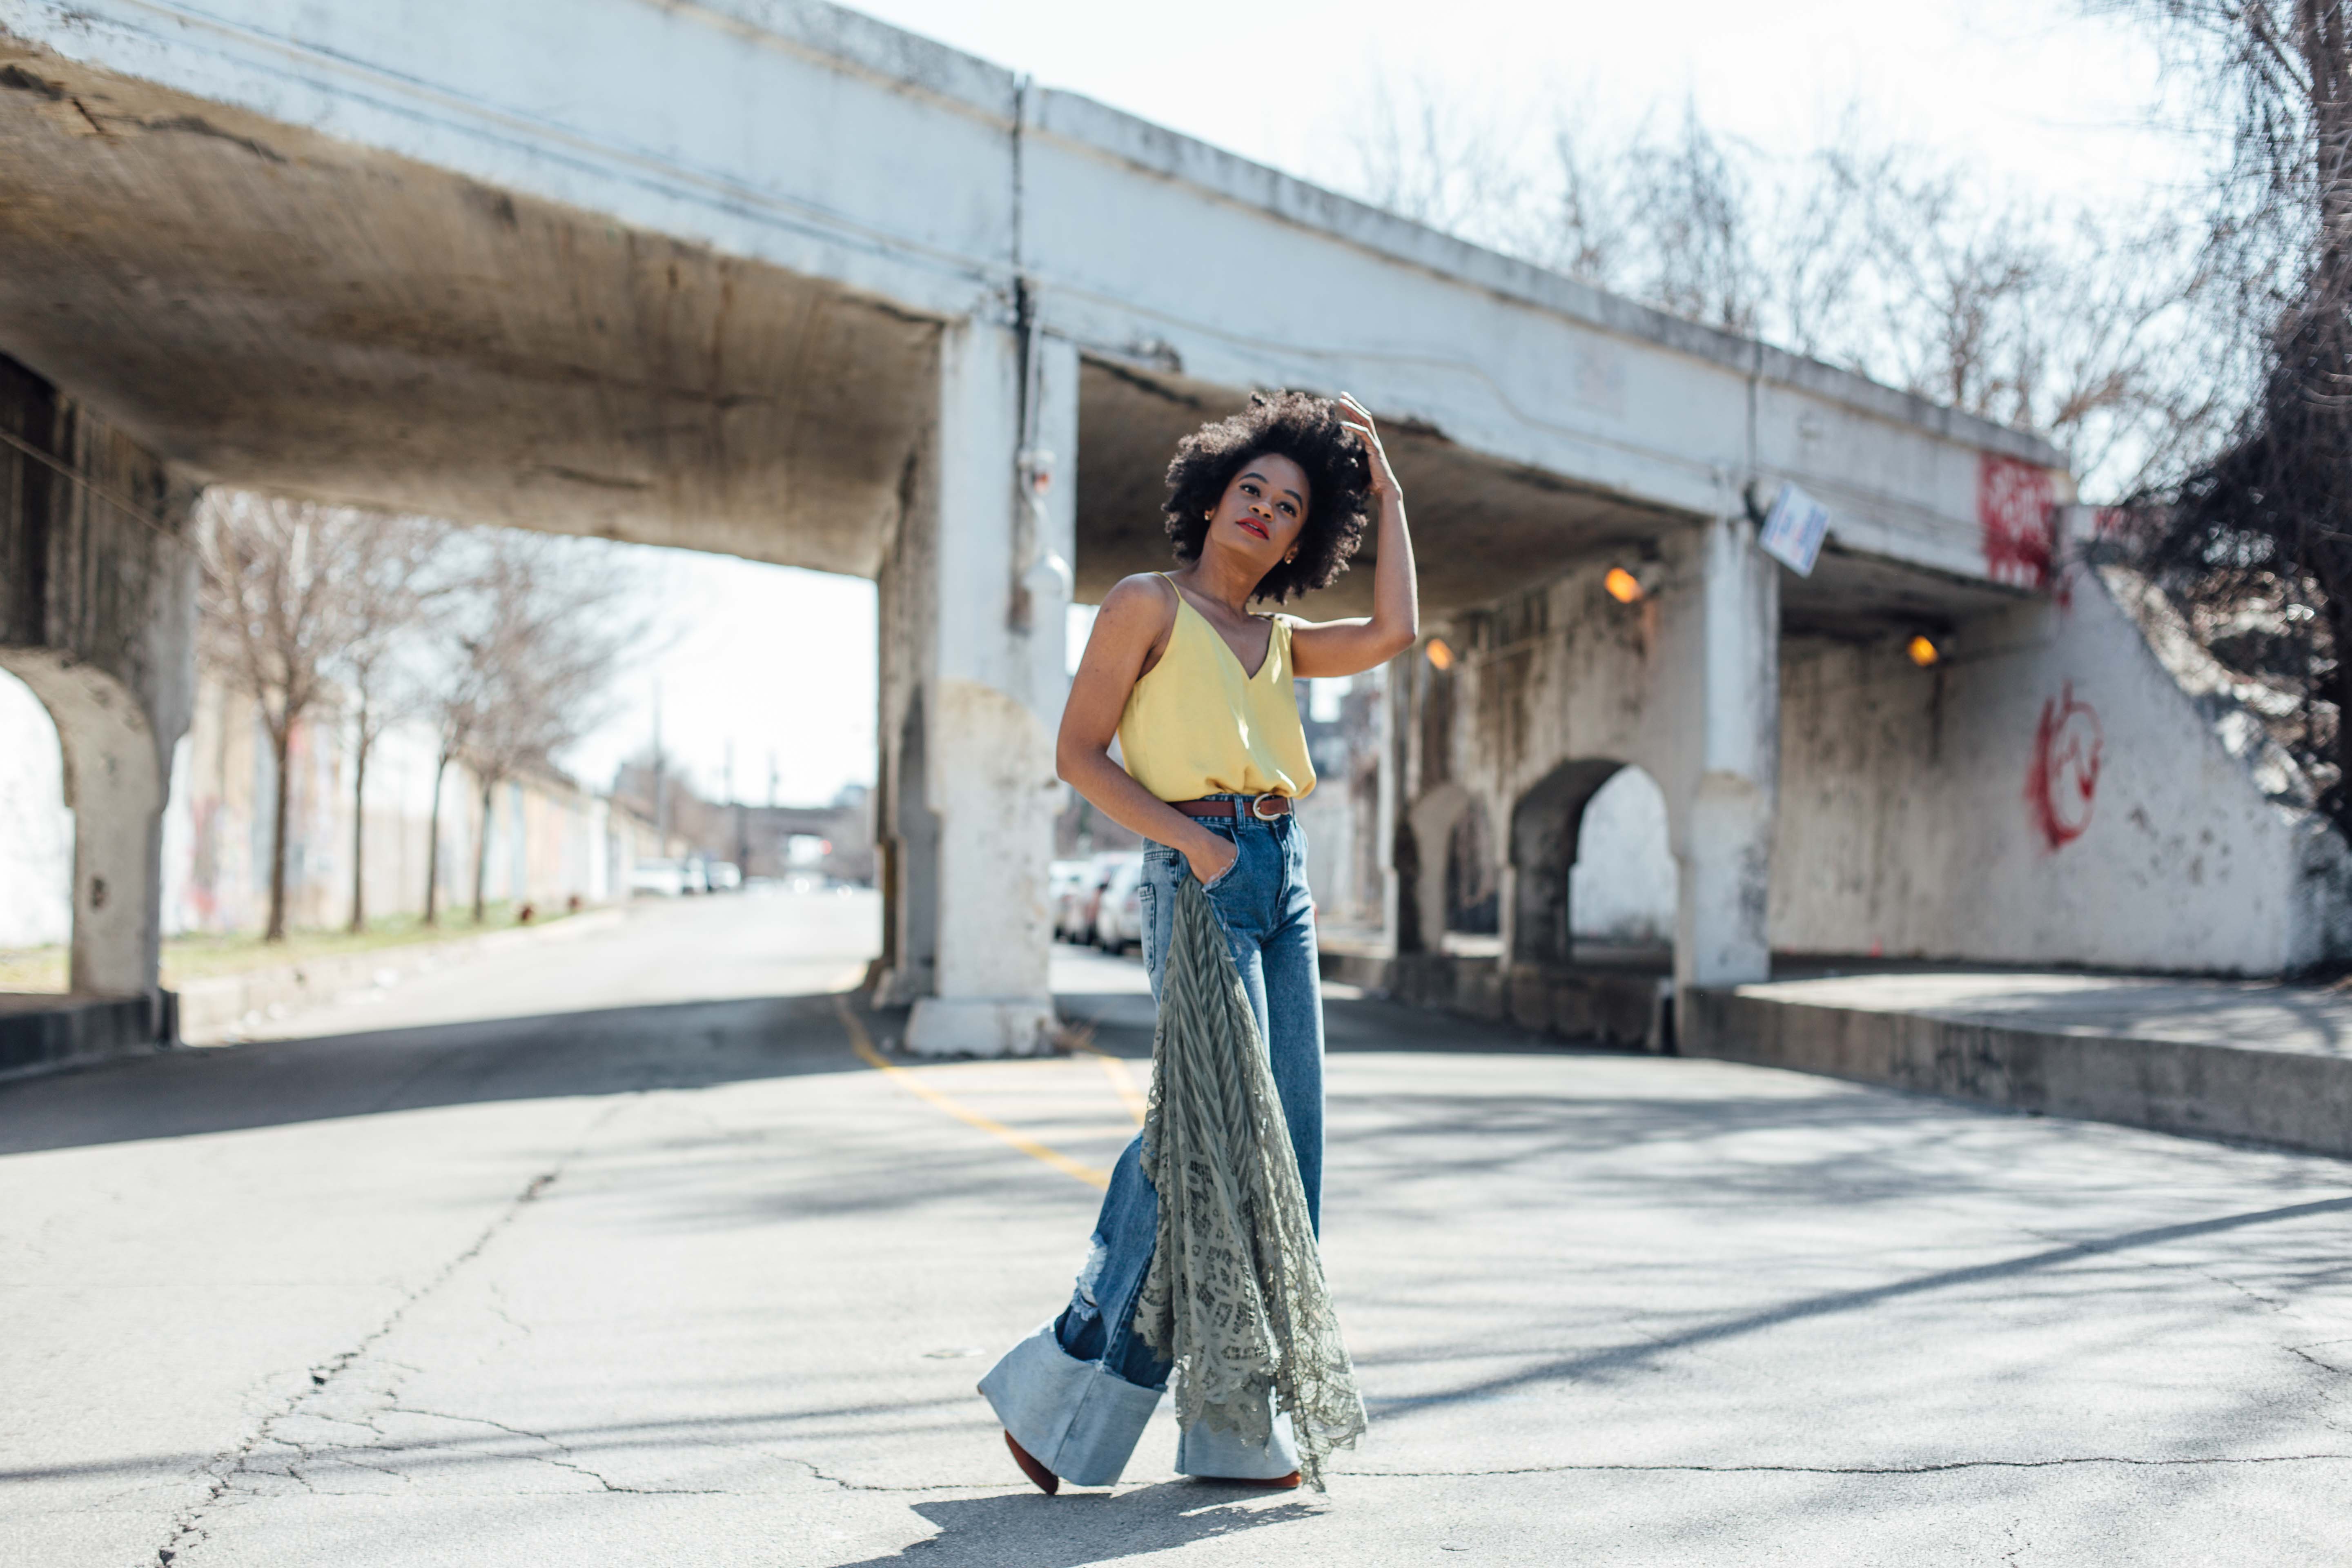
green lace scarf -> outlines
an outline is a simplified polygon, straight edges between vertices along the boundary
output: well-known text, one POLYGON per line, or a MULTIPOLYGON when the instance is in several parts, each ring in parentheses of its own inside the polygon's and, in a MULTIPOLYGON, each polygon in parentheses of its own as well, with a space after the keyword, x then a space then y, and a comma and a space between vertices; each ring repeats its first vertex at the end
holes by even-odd
POLYGON ((1328 1295, 1298 1170, 1265 1047, 1221 927, 1200 882, 1187 875, 1179 881, 1155 1033, 1155 1061, 1144 1135, 1143 1168, 1159 1196, 1157 1247, 1139 1300, 1135 1323, 1145 1342, 1172 1363, 1176 1413, 1181 1424, 1205 1421, 1258 1447, 1268 1441, 1275 1408, 1290 1415, 1306 1482, 1323 1490, 1325 1460, 1335 1447, 1352 1447, 1368 1422, 1328 1295))

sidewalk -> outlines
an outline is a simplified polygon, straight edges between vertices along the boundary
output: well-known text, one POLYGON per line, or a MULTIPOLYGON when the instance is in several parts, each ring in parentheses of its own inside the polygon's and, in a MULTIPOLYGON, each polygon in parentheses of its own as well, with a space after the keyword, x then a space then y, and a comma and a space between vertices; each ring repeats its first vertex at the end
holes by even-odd
POLYGON ((586 936, 610 928, 626 920, 629 905, 621 904, 550 919, 544 922, 383 948, 190 980, 179 991, 180 1043, 194 1045, 232 1044, 266 1021, 282 1019, 302 1009, 338 1000, 363 1000, 366 993, 386 991, 405 980, 446 963, 546 941, 586 936))
POLYGON ((2352 992, 2317 985, 1998 970, 1886 971, 1798 978, 1695 993, 1678 1033, 1684 1053, 1751 1062, 1976 1100, 2022 1111, 2085 1118, 2187 1134, 2245 1140, 2340 1156, 2352 1155, 2352 992))
POLYGON ((48 992, 0 992, 0 1081, 92 1064, 181 1045, 206 1046, 236 1043, 256 1029, 328 1002, 370 1000, 405 980, 448 963, 547 941, 591 935, 624 921, 629 906, 621 905, 439 941, 412 942, 193 979, 154 999, 48 992))

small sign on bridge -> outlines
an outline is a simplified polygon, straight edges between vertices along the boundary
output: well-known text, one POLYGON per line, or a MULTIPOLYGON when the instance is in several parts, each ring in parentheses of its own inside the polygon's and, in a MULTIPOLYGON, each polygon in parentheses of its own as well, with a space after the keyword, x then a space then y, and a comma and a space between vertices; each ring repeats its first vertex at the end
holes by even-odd
POLYGON ((1827 508, 1791 483, 1784 482, 1767 515, 1759 541, 1760 548, 1802 576, 1810 576, 1822 549, 1829 516, 1827 508))

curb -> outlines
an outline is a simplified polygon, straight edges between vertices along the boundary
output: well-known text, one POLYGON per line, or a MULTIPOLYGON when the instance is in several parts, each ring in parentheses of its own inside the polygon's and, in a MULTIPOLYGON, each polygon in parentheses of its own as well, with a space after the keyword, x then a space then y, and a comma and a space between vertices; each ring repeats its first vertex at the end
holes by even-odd
POLYGON ((199 1046, 236 1043, 247 1025, 275 1020, 355 992, 387 985, 446 963, 553 940, 589 935, 618 925, 627 919, 627 906, 620 905, 565 917, 543 926, 514 928, 434 942, 422 942, 186 982, 177 993, 181 1042, 199 1046))
POLYGON ((2243 1142, 2339 1157, 2352 1157, 2352 1059, 2303 1051, 2036 1029, 1914 1012, 1882 1011, 1778 1000, 1728 988, 1700 988, 1690 993, 1681 1044, 1685 1054, 1799 1070, 2017 1110, 2119 1124, 2179 1135, 2243 1142))

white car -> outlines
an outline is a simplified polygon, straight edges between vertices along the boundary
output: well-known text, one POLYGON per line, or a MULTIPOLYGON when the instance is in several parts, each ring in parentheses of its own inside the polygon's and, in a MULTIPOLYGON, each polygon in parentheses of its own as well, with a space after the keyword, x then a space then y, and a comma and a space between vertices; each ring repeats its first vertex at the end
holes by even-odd
POLYGON ((1099 897, 1106 883, 1123 861, 1141 862, 1139 851, 1108 851, 1096 854, 1085 866, 1084 873, 1062 898, 1056 924, 1071 942, 1083 943, 1094 942, 1099 897))
POLYGON ((1093 938, 1095 945, 1111 953, 1121 953, 1130 945, 1140 946, 1143 935, 1139 889, 1143 870, 1140 856, 1119 861, 1104 885, 1097 907, 1093 938))
POLYGON ((1084 880, 1090 863, 1078 859, 1054 860, 1049 868, 1048 900, 1055 940, 1075 941, 1077 934, 1071 923, 1071 898, 1084 880))
POLYGON ((683 863, 674 859, 641 859, 635 862, 631 872, 630 888, 632 894, 645 894, 677 898, 687 891, 687 872, 683 863))

